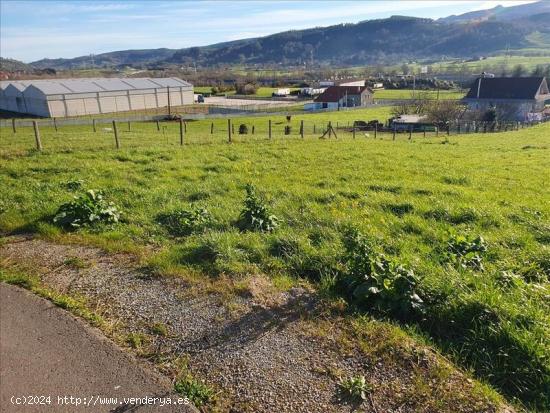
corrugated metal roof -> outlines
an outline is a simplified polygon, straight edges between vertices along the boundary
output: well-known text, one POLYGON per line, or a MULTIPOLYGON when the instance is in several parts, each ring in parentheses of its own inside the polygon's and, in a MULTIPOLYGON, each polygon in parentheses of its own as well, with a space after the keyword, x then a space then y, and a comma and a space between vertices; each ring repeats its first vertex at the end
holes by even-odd
POLYGON ((31 85, 46 95, 59 94, 84 93, 90 93, 110 91, 140 90, 153 89, 160 89, 168 87, 189 87, 193 86, 189 83, 177 78, 73 78, 71 79, 43 79, 19 81, 2 81, 0 84, 2 89, 6 89, 9 85, 13 85, 17 89, 22 92, 31 85))
POLYGON ((63 83, 55 82, 38 82, 36 83, 32 83, 27 87, 32 87, 37 89, 46 95, 74 93, 70 89, 63 85, 63 83))
POLYGON ((502 77, 498 78, 477 78, 466 96, 467 99, 477 99, 479 90, 479 99, 535 99, 537 93, 545 81, 545 77, 513 77, 507 78, 502 77), (481 86, 479 88, 479 82, 481 82, 481 86))
POLYGON ((319 96, 313 101, 318 102, 337 102, 341 99, 347 95, 349 96, 362 94, 362 93, 369 88, 362 86, 330 86, 319 96))
POLYGON ((192 86, 191 84, 180 79, 171 77, 172 78, 151 78, 150 80, 159 85, 165 87, 185 87, 192 86))

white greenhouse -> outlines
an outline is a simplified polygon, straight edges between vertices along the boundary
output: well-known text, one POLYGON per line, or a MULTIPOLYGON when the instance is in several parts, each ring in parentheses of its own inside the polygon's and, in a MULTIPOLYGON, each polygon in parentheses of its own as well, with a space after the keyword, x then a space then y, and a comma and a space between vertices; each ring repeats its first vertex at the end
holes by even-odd
POLYGON ((13 81, 0 81, 0 110, 15 112, 46 117, 60 117, 109 113, 160 108, 169 106, 168 98, 172 107, 193 104, 193 86, 187 82, 177 78, 94 78, 76 79, 52 79, 13 81))

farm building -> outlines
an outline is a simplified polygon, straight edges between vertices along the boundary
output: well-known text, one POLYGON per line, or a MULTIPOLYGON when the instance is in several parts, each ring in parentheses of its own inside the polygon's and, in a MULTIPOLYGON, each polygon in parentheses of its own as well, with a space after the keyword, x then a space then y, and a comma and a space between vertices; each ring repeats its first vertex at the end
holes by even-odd
POLYGON ((305 110, 332 109, 365 106, 373 103, 373 92, 368 87, 362 86, 330 86, 320 95, 315 99, 313 103, 305 106, 305 110))
POLYGON ((516 120, 521 121, 530 120, 541 115, 545 107, 545 102, 550 101, 550 94, 547 82, 544 77, 479 77, 474 83, 466 96, 463 100, 470 110, 481 111, 485 111, 494 108, 502 112, 507 114, 508 120, 516 120))
POLYGON ((0 110, 22 113, 46 117, 58 117, 100 114, 135 110, 154 109, 168 106, 168 98, 171 106, 193 104, 193 85, 176 78, 90 78, 88 79, 60 79, 13 81, 4 81, 0 83, 0 110))

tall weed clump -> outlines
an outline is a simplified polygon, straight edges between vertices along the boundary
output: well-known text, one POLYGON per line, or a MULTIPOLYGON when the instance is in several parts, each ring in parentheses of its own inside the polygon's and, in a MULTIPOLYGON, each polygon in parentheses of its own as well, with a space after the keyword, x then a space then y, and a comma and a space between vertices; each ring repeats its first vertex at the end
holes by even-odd
POLYGON ((60 206, 53 219, 54 223, 62 227, 74 229, 87 226, 92 226, 100 223, 109 224, 113 224, 119 222, 121 214, 117 206, 113 203, 105 200, 101 191, 88 190, 87 192, 79 196, 75 196, 73 200, 60 206))
POLYGON ((345 253, 344 260, 347 267, 341 281, 348 298, 361 306, 379 313, 396 317, 400 319, 410 319, 424 312, 424 302, 419 293, 419 280, 412 270, 389 258, 375 248, 368 238, 356 230, 351 228, 344 236, 344 243, 345 253))
POLYGON ((265 232, 270 232, 276 229, 280 220, 270 212, 265 202, 256 192, 255 187, 251 184, 247 184, 245 188, 246 192, 246 196, 244 202, 244 206, 241 212, 238 224, 241 229, 245 230, 265 232))

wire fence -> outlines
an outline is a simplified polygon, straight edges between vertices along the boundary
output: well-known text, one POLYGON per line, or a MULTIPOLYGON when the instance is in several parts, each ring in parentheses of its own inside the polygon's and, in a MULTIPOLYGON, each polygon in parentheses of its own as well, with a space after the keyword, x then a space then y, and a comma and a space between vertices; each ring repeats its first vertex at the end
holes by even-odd
POLYGON ((377 122, 359 126, 352 121, 314 121, 293 116, 287 117, 280 116, 273 118, 262 117, 187 121, 180 120, 170 121, 139 122, 111 120, 103 123, 91 121, 84 125, 58 125, 54 120, 32 121, 32 125, 1 130, 0 153, 4 154, 32 150, 55 152, 81 150, 103 150, 152 147, 156 148, 203 144, 259 142, 289 140, 335 139, 339 140, 374 139, 400 141, 453 136, 476 133, 481 134, 514 131, 529 127, 542 122, 453 122, 440 128, 430 125, 382 125, 377 122))

